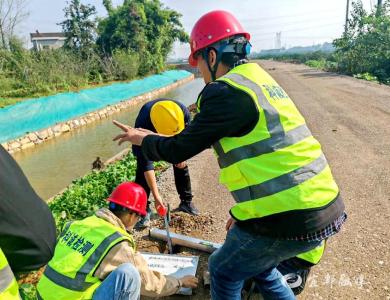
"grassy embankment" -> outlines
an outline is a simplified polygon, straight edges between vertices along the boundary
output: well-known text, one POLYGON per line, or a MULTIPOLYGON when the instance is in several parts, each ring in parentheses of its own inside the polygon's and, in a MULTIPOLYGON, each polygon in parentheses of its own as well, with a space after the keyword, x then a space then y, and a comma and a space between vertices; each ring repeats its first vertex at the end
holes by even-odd
MULTIPOLYGON (((52 95, 61 92, 78 91, 82 89, 109 85, 115 82, 127 82, 136 79, 142 78, 156 72, 150 72, 143 74, 139 74, 139 62, 137 58, 132 55, 122 53, 121 51, 117 51, 108 61, 97 56, 93 57, 88 60, 84 60, 68 51, 62 49, 37 52, 26 50, 22 48, 13 52, 0 50, 0 108, 15 104, 22 101, 33 98, 52 95)), ((159 71, 173 69, 170 65, 159 71)))

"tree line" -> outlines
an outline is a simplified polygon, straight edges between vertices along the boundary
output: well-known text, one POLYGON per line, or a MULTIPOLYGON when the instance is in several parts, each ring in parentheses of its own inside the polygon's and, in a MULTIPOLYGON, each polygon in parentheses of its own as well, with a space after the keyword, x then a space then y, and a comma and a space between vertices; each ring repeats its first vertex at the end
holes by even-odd
POLYGON ((280 55, 276 54, 258 55, 257 58, 268 59, 286 60, 296 62, 305 63, 309 66, 342 73, 359 78, 390 84, 390 0, 385 1, 381 6, 370 12, 365 11, 361 0, 357 0, 352 3, 352 10, 344 34, 339 38, 332 41, 336 51, 329 53, 319 51, 310 53, 303 53, 297 54, 285 53, 280 55))
MULTIPOLYGON (((70 0, 64 10, 64 21, 60 23, 65 36, 64 46, 60 49, 39 51, 25 49, 22 43, 15 35, 15 28, 22 20, 21 16, 27 14, 22 8, 27 0, 0 0, 0 97, 9 98, 28 97, 48 94, 60 91, 76 89, 84 86, 118 80, 128 80, 164 70, 167 57, 171 50, 175 41, 188 42, 188 37, 180 21, 181 15, 177 12, 164 6, 159 0, 124 0, 122 4, 114 7, 111 0, 102 0, 107 12, 107 17, 97 17, 96 8, 92 5, 83 3, 79 0, 70 0)), ((3 105, 8 104, 3 100, 3 105)))

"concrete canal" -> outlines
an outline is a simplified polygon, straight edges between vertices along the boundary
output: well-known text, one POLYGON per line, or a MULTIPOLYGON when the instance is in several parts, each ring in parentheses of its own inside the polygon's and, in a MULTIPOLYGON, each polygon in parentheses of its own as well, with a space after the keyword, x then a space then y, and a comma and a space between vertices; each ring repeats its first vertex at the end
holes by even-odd
MULTIPOLYGON (((43 199, 47 199, 54 195, 71 183, 73 179, 80 177, 84 175, 91 170, 91 164, 98 155, 103 161, 113 156, 127 146, 125 145, 119 147, 116 143, 112 142, 112 138, 118 133, 118 129, 112 125, 112 120, 115 119, 127 124, 133 125, 138 112, 142 105, 141 104, 115 114, 105 119, 98 121, 65 134, 32 148, 27 149, 13 154, 37 192, 43 199)), ((204 86, 203 79, 195 79, 162 96, 180 101, 187 105, 194 103, 199 93, 204 86)))

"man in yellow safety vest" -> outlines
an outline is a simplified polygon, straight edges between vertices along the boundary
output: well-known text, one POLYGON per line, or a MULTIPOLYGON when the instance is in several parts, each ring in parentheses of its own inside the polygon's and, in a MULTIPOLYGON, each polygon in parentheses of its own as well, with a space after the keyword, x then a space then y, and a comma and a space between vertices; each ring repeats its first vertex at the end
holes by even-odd
POLYGON ((214 300, 240 299, 245 279, 253 278, 265 299, 296 299, 277 267, 281 262, 301 254, 317 257, 316 250, 324 240, 337 233, 346 219, 343 202, 327 161, 321 149, 320 143, 313 137, 302 116, 291 99, 272 77, 256 63, 250 63, 247 57, 251 50, 250 35, 230 12, 222 11, 213 11, 201 17, 194 26, 190 39, 191 52, 189 61, 192 66, 197 66, 206 84, 197 101, 198 113, 188 127, 179 134, 172 137, 162 137, 116 123, 125 133, 113 138, 121 143, 127 141, 140 146, 145 157, 151 160, 163 160, 174 163, 186 160, 211 146, 214 148, 220 168, 220 182, 228 188, 237 204, 230 208, 230 218, 225 226, 228 231, 224 245, 209 257, 209 268, 211 279, 211 295, 214 300))
POLYGON ((143 188, 134 182, 126 182, 121 184, 116 188, 108 199, 109 203, 109 209, 104 208, 99 210, 92 216, 80 221, 76 221, 66 224, 58 240, 54 256, 47 266, 44 273, 37 286, 38 298, 45 300, 67 300, 86 299, 105 300, 109 299, 122 300, 132 300, 139 299, 140 294, 152 297, 173 295, 182 287, 196 287, 197 283, 196 277, 188 276, 178 279, 171 276, 165 276, 158 272, 150 270, 146 262, 140 253, 135 250, 136 244, 131 235, 126 231, 132 229, 141 216, 146 216, 146 194, 143 188))

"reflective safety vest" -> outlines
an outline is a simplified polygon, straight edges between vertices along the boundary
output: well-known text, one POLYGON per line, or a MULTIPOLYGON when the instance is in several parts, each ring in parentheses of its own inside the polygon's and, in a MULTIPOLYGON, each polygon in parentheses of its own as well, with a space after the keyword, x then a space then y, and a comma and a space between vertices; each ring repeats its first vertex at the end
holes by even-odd
MULTIPOLYGON (((242 91, 249 95, 254 102, 259 112, 259 117, 257 123, 252 131, 241 137, 224 137, 213 145, 221 169, 220 176, 220 182, 228 188, 237 203, 231 209, 231 213, 237 220, 247 220, 295 210, 315 209, 325 207, 337 197, 339 190, 334 180, 326 159, 321 149, 321 145, 312 135, 305 123, 304 119, 290 98, 274 79, 257 64, 247 63, 236 67, 216 81, 224 82, 234 88, 242 91)), ((198 110, 200 110, 201 96, 198 100, 198 110)))
POLYGON ((19 300, 21 299, 19 294, 18 285, 13 273, 3 252, 0 247, 0 300, 19 300))
POLYGON ((93 294, 96 289, 101 283, 98 277, 94 277, 94 273, 99 266, 101 262, 112 247, 123 241, 128 241, 135 250, 135 244, 133 238, 124 230, 111 224, 104 220, 95 216, 91 216, 83 220, 70 223, 66 225, 58 240, 53 258, 48 264, 43 275, 38 284, 37 289, 39 299, 50 300, 63 300, 92 299, 93 294))
POLYGON ((318 264, 320 261, 323 255, 325 248, 325 241, 322 241, 321 245, 309 251, 303 253, 296 256, 297 257, 301 259, 314 265, 318 264))

